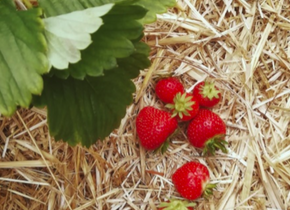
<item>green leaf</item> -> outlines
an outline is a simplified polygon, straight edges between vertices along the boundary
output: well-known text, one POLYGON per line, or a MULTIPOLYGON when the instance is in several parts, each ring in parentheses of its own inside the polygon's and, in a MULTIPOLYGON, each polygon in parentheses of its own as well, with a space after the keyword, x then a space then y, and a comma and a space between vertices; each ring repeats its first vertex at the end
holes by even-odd
POLYGON ((120 121, 125 114, 126 106, 130 104, 132 100, 132 93, 134 90, 134 86, 132 82, 126 78, 124 74, 118 68, 110 71, 103 77, 87 77, 83 80, 74 79, 70 77, 65 80, 60 79, 56 77, 44 77, 44 89, 41 103, 47 104, 48 112, 48 120, 50 132, 55 138, 57 140, 63 139, 73 145, 79 142, 88 147, 99 139, 104 139, 113 129, 118 127, 120 121))
POLYGON ((113 129, 117 128, 125 114, 126 107, 132 103, 132 95, 135 91, 135 87, 131 79, 139 73, 139 69, 143 69, 149 66, 150 62, 147 58, 149 54, 149 47, 142 43, 135 43, 135 47, 136 51, 128 58, 118 59, 119 67, 105 72, 105 76, 95 77, 87 77, 83 80, 75 79, 71 77, 65 80, 60 79, 55 76, 51 77, 44 77, 44 88, 42 96, 35 96, 33 104, 39 106, 47 106, 48 112, 48 120, 50 132, 57 140, 63 139, 72 145, 80 143, 88 147, 99 139, 103 139, 111 133, 113 129))
POLYGON ((42 8, 45 8, 45 12, 47 16, 54 16, 58 15, 63 14, 77 10, 86 8, 98 6, 110 3, 126 3, 139 5, 145 8, 148 12, 144 18, 140 18, 140 22, 143 24, 147 24, 156 21, 156 14, 161 14, 166 12, 168 8, 174 7, 176 4, 176 0, 120 0, 89 0, 91 1, 85 0, 61 0, 55 1, 39 0, 39 4, 40 4, 42 8))
POLYGON ((15 111, 17 106, 28 107, 30 104, 32 98, 32 94, 40 94, 43 88, 43 81, 41 75, 49 71, 48 61, 46 56, 47 48, 45 38, 43 34, 44 29, 43 24, 39 16, 42 14, 40 9, 33 9, 25 11, 18 11, 11 5, 11 1, 2 0, 0 3, 0 71, 1 78, 0 85, 0 113, 7 116, 12 115, 15 111))
POLYGON ((140 72, 138 71, 151 65, 150 60, 148 60, 148 58, 150 51, 150 47, 144 43, 142 42, 136 42, 135 44, 134 42, 135 50, 135 51, 130 57, 118 59, 117 61, 118 65, 122 67, 125 71, 128 77, 128 78, 132 79, 138 76, 140 72))
MULTIPOLYGON (((58 140, 62 139, 73 145, 80 143, 84 145, 89 146, 99 139, 103 139, 111 133, 113 129, 117 128, 125 114, 126 107, 132 103, 132 95, 135 91, 135 87, 131 79, 136 77, 141 69, 147 68, 150 64, 148 58, 150 49, 146 44, 139 42, 143 35, 143 26, 137 21, 143 18, 146 13, 145 9, 137 5, 130 5, 133 1, 124 1, 125 3, 115 5, 109 13, 102 17, 104 23, 97 32, 92 35, 93 43, 87 48, 81 52, 82 60, 75 64, 70 64, 67 70, 61 71, 52 68, 50 76, 45 77, 44 90, 42 96, 35 96, 33 104, 39 106, 47 106, 49 128, 52 135, 58 140), (68 79, 63 80, 57 77, 68 79)), ((60 15, 54 11, 60 11, 64 14, 73 7, 80 6, 78 3, 67 4, 67 0, 57 1, 57 8, 54 6, 51 14, 60 15), (65 4, 58 4, 63 1, 65 4)), ((40 0, 43 4, 50 4, 46 1, 40 0)), ((43 6, 46 16, 48 10, 43 6)), ((97 1, 91 0, 90 4, 97 1)), ((81 5, 86 5, 83 0, 81 5)))
POLYGON ((142 6, 148 10, 148 12, 145 17, 140 20, 140 21, 142 24, 146 24, 151 23, 156 21, 156 14, 161 14, 167 12, 167 9, 175 6, 176 4, 176 0, 141 0, 136 3, 136 5, 142 6))
MULTIPOLYGON (((137 20, 143 18, 147 11, 140 6, 127 4, 116 4, 106 15, 102 17, 104 23, 97 32, 92 35, 92 44, 80 53, 82 58, 78 63, 69 65, 68 69, 64 71, 58 71, 53 68, 51 74, 56 75, 61 78, 66 78, 70 75, 75 78, 80 79, 84 79, 86 75, 93 76, 100 76, 104 74, 104 71, 117 67, 117 59, 121 58, 125 58, 131 55, 135 50, 132 40, 140 39, 142 37, 144 28, 137 20)), ((70 12, 71 8, 79 8, 83 9, 83 5, 77 3, 70 7, 67 7, 67 1, 63 0, 62 1, 57 1, 56 5, 57 5, 56 11, 65 12, 63 11, 70 12), (60 4, 60 2, 64 3, 60 4)), ((49 7, 55 7, 54 4, 41 0, 40 4, 44 6, 46 12, 49 7)), ((90 1, 96 6, 98 1, 90 1)), ((55 9, 51 13, 55 15, 55 9)), ((50 16, 50 12, 47 16, 50 16)))
POLYGON ((81 60, 81 54, 79 50, 82 50, 88 47, 92 42, 90 34, 91 34, 98 30, 103 23, 102 19, 100 17, 104 15, 112 8, 113 4, 107 4, 102 6, 90 8, 83 10, 57 16, 43 19, 45 26, 45 35, 47 40, 48 46, 48 58, 52 66, 58 69, 63 69, 68 68, 68 63, 75 63, 81 60))
POLYGON ((92 35, 93 42, 87 49, 82 52, 82 60, 74 65, 70 65, 67 71, 75 78, 82 79, 87 75, 92 76, 98 76, 103 75, 105 70, 109 70, 118 66, 117 59, 129 57, 136 50, 134 45, 131 40, 134 40, 140 37, 143 33, 143 26, 135 20, 145 15, 146 11, 142 8, 138 6, 126 5, 115 5, 113 9, 109 13, 103 17, 104 24, 97 32, 92 35))
POLYGON ((97 32, 92 35, 92 39, 93 43, 86 49, 81 52, 82 60, 75 64, 71 64, 65 71, 58 71, 53 68, 51 74, 64 79, 70 76, 79 79, 84 79, 86 75, 93 76, 100 76, 104 74, 104 71, 117 67, 118 63, 117 60, 121 58, 125 58, 132 54, 135 50, 133 45, 132 40, 139 38, 143 33, 144 28, 142 26, 138 21, 153 22, 156 18, 156 13, 161 13, 166 11, 169 6, 174 6, 175 0, 159 1, 142 0, 138 1, 118 1, 114 0, 108 1, 92 0, 88 2, 75 0, 69 1, 65 0, 53 1, 48 1, 40 0, 39 3, 44 9, 45 15, 49 16, 63 14, 72 11, 100 5, 111 2, 118 2, 110 12, 103 17, 104 24, 97 32), (147 11, 143 8, 150 9, 148 18, 143 19, 147 11), (131 2, 137 5, 130 5, 131 2))
POLYGON ((88 8, 100 6, 111 3, 123 2, 123 0, 59 0, 55 1, 49 0, 38 0, 40 7, 44 9, 45 15, 47 17, 55 16, 64 14, 72 12, 79 10, 87 9, 88 8))

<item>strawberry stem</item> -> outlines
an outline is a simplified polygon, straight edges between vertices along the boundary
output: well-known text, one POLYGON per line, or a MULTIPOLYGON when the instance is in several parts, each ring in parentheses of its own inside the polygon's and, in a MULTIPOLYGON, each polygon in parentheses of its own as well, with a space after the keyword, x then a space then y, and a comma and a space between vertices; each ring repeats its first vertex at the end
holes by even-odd
POLYGON ((156 154, 160 152, 162 154, 164 154, 167 150, 169 146, 169 141, 170 141, 168 137, 165 142, 159 147, 152 152, 155 154, 156 154))
POLYGON ((169 136, 168 137, 162 145, 158 148, 153 151, 154 155, 155 154, 159 152, 162 154, 164 154, 167 150, 170 144, 170 139, 174 136, 180 131, 179 127, 169 136))
POLYGON ((215 88, 215 84, 214 83, 206 82, 205 81, 204 87, 203 85, 200 89, 201 93, 202 94, 204 98, 209 98, 211 100, 214 98, 219 98, 219 95, 220 91, 215 88))
POLYGON ((191 115, 187 112, 192 110, 192 104, 193 106, 195 102, 193 101, 191 101, 193 97, 194 96, 187 96, 187 94, 186 93, 180 94, 182 93, 177 93, 173 100, 174 103, 170 104, 166 104, 168 105, 164 106, 170 109, 174 111, 173 112, 172 117, 178 116, 182 119, 184 115, 187 116, 191 115))
POLYGON ((213 190, 216 188, 217 184, 210 183, 209 182, 206 186, 204 191, 202 195, 207 201, 212 194, 213 196, 213 190))
POLYGON ((196 205, 196 203, 190 203, 186 201, 176 200, 173 199, 169 200, 169 202, 162 202, 159 206, 159 208, 163 208, 163 210, 188 210, 188 207, 195 207, 196 205))
POLYGON ((202 155, 208 154, 209 153, 211 155, 215 155, 215 151, 219 149, 224 153, 226 153, 228 152, 226 146, 228 143, 228 142, 224 140, 224 134, 220 135, 215 136, 207 141, 205 147, 204 147, 202 155))

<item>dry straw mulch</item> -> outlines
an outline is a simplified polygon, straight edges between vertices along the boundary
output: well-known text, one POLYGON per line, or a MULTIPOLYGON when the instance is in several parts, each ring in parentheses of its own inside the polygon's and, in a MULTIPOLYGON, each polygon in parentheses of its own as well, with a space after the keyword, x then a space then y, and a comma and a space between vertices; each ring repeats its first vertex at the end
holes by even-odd
POLYGON ((158 21, 146 27, 144 40, 152 47, 151 58, 153 66, 141 72, 139 77, 134 80, 137 88, 133 104, 129 107, 120 127, 102 142, 98 142, 87 150, 81 146, 71 147, 65 143, 56 142, 49 136, 46 121, 46 111, 37 109, 20 110, 11 118, 0 117, 0 150, 1 156, 0 169, 0 209, 21 209, 72 209, 76 210, 91 209, 155 209, 159 202, 170 197, 180 198, 171 181, 171 174, 184 163, 192 160, 199 161, 209 167, 212 182, 219 183, 213 197, 208 201, 201 199, 197 200, 197 209, 268 209, 283 210, 290 209, 290 169, 289 165, 290 153, 289 123, 290 115, 290 32, 290 2, 286 0, 194 0, 178 0, 178 6, 164 14, 158 16, 158 21), (180 125, 182 132, 173 138, 168 151, 164 155, 154 154, 139 147, 135 126, 135 117, 142 107, 150 105, 161 108, 165 106, 155 97, 154 87, 158 79, 169 74, 179 77, 185 86, 187 91, 191 91, 198 80, 214 79, 223 91, 222 100, 213 110, 220 115, 227 125, 227 140, 229 144, 229 154, 217 153, 216 157, 201 157, 201 151, 189 145, 185 134, 184 125, 180 125))

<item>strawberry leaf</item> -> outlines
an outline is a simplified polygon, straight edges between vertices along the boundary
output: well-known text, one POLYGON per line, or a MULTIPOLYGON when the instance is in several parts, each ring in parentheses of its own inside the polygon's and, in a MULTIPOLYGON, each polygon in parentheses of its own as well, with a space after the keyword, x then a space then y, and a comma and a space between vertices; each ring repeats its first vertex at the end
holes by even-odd
POLYGON ((79 142, 88 147, 99 139, 104 139, 113 129, 118 127, 120 121, 125 114, 126 106, 130 104, 132 100, 132 93, 135 89, 133 83, 127 79, 121 69, 115 69, 110 71, 103 77, 87 77, 83 80, 78 80, 70 77, 65 80, 60 79, 54 76, 44 78, 44 90, 39 102, 35 101, 35 103, 47 105, 48 113, 48 120, 50 132, 55 138, 57 140, 63 140, 68 141, 69 144, 74 145, 79 142))
POLYGON ((107 4, 112 3, 122 2, 124 0, 89 0, 91 1, 85 0, 60 0, 54 1, 42 0, 38 0, 39 6, 44 9, 45 15, 47 17, 55 16, 64 14, 72 12, 79 10, 82 10, 88 8, 100 6, 107 4))
MULTIPOLYGON (((69 75, 78 79, 84 79, 86 75, 93 76, 100 76, 104 74, 104 71, 117 67, 117 58, 125 58, 131 55, 135 50, 132 40, 140 39, 143 33, 143 25, 136 21, 143 17, 147 11, 140 6, 127 4, 116 4, 107 14, 102 17, 103 23, 99 30, 92 34, 92 44, 80 53, 82 58, 77 64, 72 64, 65 70, 59 71, 55 69, 52 70, 51 75, 56 75, 61 78, 67 78, 69 75)), ((69 12, 73 9, 84 9, 85 6, 91 6, 89 5, 76 3, 71 6, 66 7, 68 2, 63 0, 55 2, 41 1, 40 3, 46 10, 45 14, 49 16, 62 14, 64 11, 69 12), (56 6, 59 7, 55 10, 50 10, 56 6)), ((91 2, 93 6, 100 5, 99 1, 96 0, 91 2)))
POLYGON ((47 16, 54 16, 70 12, 81 9, 92 7, 99 6, 110 3, 121 3, 125 4, 126 3, 138 5, 144 7, 148 11, 145 17, 140 17, 139 20, 142 24, 147 24, 156 21, 156 14, 160 14, 166 12, 168 8, 176 6, 176 0, 125 0, 127 1, 121 0, 92 0, 88 1, 84 0, 60 0, 56 1, 38 0, 41 7, 45 8, 45 12, 47 16))
POLYGON ((90 8, 61 15, 53 17, 50 17, 43 19, 45 26, 45 34, 48 44, 48 58, 50 62, 55 68, 59 69, 63 69, 67 68, 69 63, 75 63, 81 60, 81 55, 79 50, 82 50, 88 47, 92 42, 90 34, 91 34, 98 30, 103 23, 102 19, 99 17, 104 15, 112 8, 113 4, 107 4, 102 6, 90 8))
MULTIPOLYGON (((70 64, 68 69, 60 71, 53 68, 49 76, 45 77, 43 94, 39 97, 34 98, 33 104, 39 106, 47 106, 48 112, 48 120, 50 132, 58 141, 62 139, 73 145, 80 143, 88 147, 99 139, 103 139, 110 134, 111 131, 119 126, 121 120, 124 116, 126 111, 126 107, 132 103, 132 95, 135 90, 135 87, 131 80, 139 74, 139 70, 149 67, 150 63, 148 59, 150 48, 143 43, 139 42, 143 35, 143 26, 136 21, 144 16, 146 12, 145 8, 135 5, 130 5, 128 0, 128 4, 116 4, 106 15, 102 17, 104 24, 92 36, 93 43, 87 48, 81 52, 82 60, 75 64, 70 64)), ((73 1, 76 3, 66 7, 68 1, 62 0, 53 2, 44 1, 40 0, 41 5, 46 8, 57 6, 56 10, 45 10, 47 15, 57 15, 65 13, 80 7, 84 10, 84 7, 95 6, 97 1, 90 1, 90 5, 73 1)))
POLYGON ((148 67, 150 63, 147 57, 150 49, 142 43, 135 43, 136 52, 128 58, 118 59, 119 67, 106 72, 104 76, 100 77, 91 77, 87 76, 84 80, 80 80, 69 77, 65 80, 57 78, 56 76, 48 77, 44 77, 44 87, 43 94, 34 98, 33 104, 39 106, 47 106, 48 112, 48 120, 50 132, 57 140, 66 140, 71 146, 80 143, 88 147, 99 139, 103 139, 110 134, 111 131, 119 126, 121 120, 124 116, 128 105, 132 103, 132 94, 135 90, 135 86, 130 79, 138 74, 140 69, 148 67))
POLYGON ((68 71, 73 78, 83 79, 86 75, 93 76, 100 76, 104 74, 104 70, 108 70, 114 68, 118 65, 117 60, 119 58, 124 58, 128 57, 135 51, 135 47, 131 41, 137 39, 143 34, 143 26, 134 19, 137 18, 134 13, 138 13, 142 18, 147 11, 142 8, 138 6, 134 6, 130 5, 128 6, 116 5, 108 14, 103 17, 104 24, 96 33, 92 35, 92 39, 93 43, 82 53, 82 60, 74 65, 69 65, 68 71))
POLYGON ((166 13, 164 12, 166 12, 168 8, 173 7, 176 5, 176 0, 141 0, 136 2, 137 5, 141 5, 142 6, 148 10, 148 12, 145 17, 140 20, 141 23, 146 24, 156 21, 156 14, 166 13))
POLYGON ((2 0, 0 3, 0 71, 1 78, 0 87, 0 113, 7 116, 11 116, 15 111, 17 106, 28 107, 30 104, 32 98, 32 94, 40 94, 43 88, 43 81, 41 75, 49 71, 48 61, 46 57, 47 48, 45 39, 43 34, 44 30, 43 24, 40 17, 41 13, 41 9, 33 9, 25 11, 17 11, 10 1, 2 0))

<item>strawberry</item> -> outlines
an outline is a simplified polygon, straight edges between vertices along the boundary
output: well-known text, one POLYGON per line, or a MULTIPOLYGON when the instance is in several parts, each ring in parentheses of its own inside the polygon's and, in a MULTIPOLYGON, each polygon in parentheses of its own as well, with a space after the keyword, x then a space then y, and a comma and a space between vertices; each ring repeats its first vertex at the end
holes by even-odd
POLYGON ((193 90, 193 94, 198 100, 200 105, 209 108, 215 106, 220 101, 221 95, 220 91, 219 90, 215 85, 214 83, 206 82, 200 82, 195 86, 193 90))
POLYGON ((193 207, 196 206, 196 203, 190 203, 186 201, 176 200, 170 200, 166 202, 162 202, 157 209, 158 210, 194 210, 193 207))
POLYGON ((155 150, 160 148, 163 153, 168 145, 166 142, 167 138, 177 129, 178 124, 176 119, 171 117, 170 113, 162 110, 157 109, 151 106, 147 106, 142 109, 139 113, 136 119, 136 130, 140 140, 141 145, 148 150, 155 150), (160 147, 163 145, 165 147, 160 147))
POLYGON ((198 112, 199 110, 199 104, 196 98, 196 97, 189 93, 185 93, 181 94, 182 93, 177 93, 173 100, 173 103, 169 104, 166 105, 166 107, 170 109, 173 114, 172 113, 172 117, 176 117, 175 116, 182 121, 188 121, 194 118, 198 112))
POLYGON ((187 135, 190 143, 194 146, 198 148, 204 148, 203 154, 209 153, 213 155, 217 149, 221 149, 225 154, 228 150, 224 146, 228 143, 224 139, 226 132, 226 126, 222 119, 215 113, 210 110, 206 109, 200 109, 197 115, 189 124, 187 130, 187 135))
POLYGON ((178 79, 173 77, 168 77, 170 78, 165 78, 158 81, 155 87, 155 91, 157 96, 165 103, 173 103, 173 99, 177 93, 184 93, 184 88, 182 84, 178 79))
POLYGON ((208 168, 204 165, 198 162, 196 162, 192 161, 185 164, 176 170, 172 176, 172 181, 177 191, 183 197, 189 200, 194 200, 202 196, 206 198, 206 199, 211 195, 213 194, 212 190, 216 187, 216 184, 213 184, 209 183, 210 180, 208 168))

